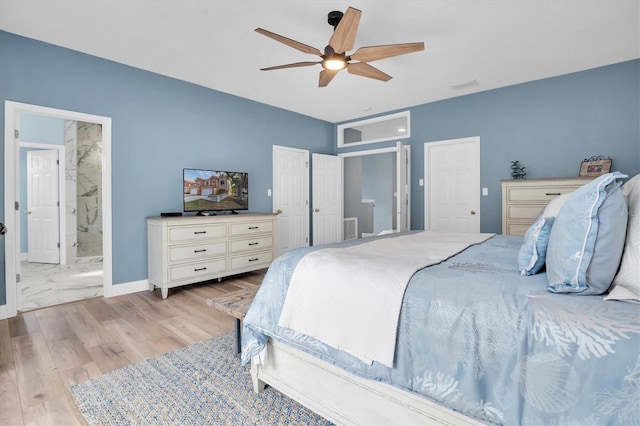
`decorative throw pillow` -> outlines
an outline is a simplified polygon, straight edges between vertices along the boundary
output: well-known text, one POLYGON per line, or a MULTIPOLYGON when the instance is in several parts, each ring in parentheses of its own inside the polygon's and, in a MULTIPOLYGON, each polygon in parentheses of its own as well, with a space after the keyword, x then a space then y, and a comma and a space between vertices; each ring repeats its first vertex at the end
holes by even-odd
POLYGON ((528 229, 524 238, 524 242, 519 251, 518 258, 518 267, 523 276, 533 275, 539 272, 545 263, 548 242, 555 217, 545 217, 539 216, 533 224, 528 229))
POLYGON ((618 172, 603 175, 579 188, 571 194, 562 208, 552 228, 548 248, 546 262, 548 284, 547 290, 557 293, 574 293, 584 295, 603 294, 608 290, 620 264, 625 239, 628 215, 627 201, 615 179, 628 177, 618 172))
POLYGON ((613 287, 610 293, 605 298, 605 300, 621 300, 636 303, 640 303, 640 175, 637 175, 623 185, 623 192, 627 197, 629 213, 626 238, 620 268, 613 282, 613 287))

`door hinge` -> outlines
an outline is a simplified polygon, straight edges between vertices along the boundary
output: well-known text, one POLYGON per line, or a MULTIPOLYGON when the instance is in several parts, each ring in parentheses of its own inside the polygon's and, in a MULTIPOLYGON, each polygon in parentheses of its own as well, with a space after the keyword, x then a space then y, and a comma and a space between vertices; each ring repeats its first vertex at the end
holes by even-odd
POLYGON ((17 201, 15 201, 15 209, 16 211, 19 210, 19 202, 17 201))
POLYGON ((61 202, 57 201, 57 206, 60 207, 60 203, 61 202))
POLYGON ((19 131, 18 129, 14 129, 14 138, 17 139, 19 138, 19 131))
POLYGON ((309 242, 309 238, 307 237, 305 237, 305 243, 308 243, 309 242))
POLYGON ((305 200, 305 205, 307 205, 308 207, 309 203, 308 200, 305 200))
POLYGON ((58 242, 57 245, 58 248, 60 248, 60 242, 58 242))
POLYGON ((19 283, 21 281, 21 277, 20 274, 16 274, 16 283, 19 283))
POLYGON ((56 160, 56 164, 59 165, 60 164, 59 160, 56 160))
POLYGON ((309 164, 307 160, 305 163, 305 167, 308 168, 309 166, 309 164))

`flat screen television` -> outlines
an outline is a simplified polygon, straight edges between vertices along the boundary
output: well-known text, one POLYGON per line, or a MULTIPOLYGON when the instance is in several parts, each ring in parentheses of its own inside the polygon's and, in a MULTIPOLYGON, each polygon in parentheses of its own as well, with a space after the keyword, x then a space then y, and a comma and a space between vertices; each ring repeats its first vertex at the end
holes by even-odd
POLYGON ((228 211, 234 213, 240 210, 248 210, 248 173, 228 171, 183 168, 183 212, 194 212, 198 213, 228 211))

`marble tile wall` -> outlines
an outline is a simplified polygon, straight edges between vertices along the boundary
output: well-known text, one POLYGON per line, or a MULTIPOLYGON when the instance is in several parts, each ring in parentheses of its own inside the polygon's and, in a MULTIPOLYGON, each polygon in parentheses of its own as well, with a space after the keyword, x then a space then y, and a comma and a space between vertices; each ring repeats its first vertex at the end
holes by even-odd
POLYGON ((77 122, 77 236, 78 246, 77 257, 94 256, 102 256, 102 132, 102 128, 100 124, 93 123, 77 122))
POLYGON ((77 255, 77 178, 77 122, 74 120, 65 120, 64 124, 65 134, 65 194, 66 202, 65 209, 66 231, 66 257, 68 262, 73 262, 77 255))

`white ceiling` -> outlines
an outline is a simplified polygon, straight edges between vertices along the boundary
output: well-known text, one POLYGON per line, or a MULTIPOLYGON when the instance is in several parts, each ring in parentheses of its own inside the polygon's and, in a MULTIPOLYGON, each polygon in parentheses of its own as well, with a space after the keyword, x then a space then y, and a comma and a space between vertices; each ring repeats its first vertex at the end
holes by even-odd
POLYGON ((0 0, 0 29, 214 89, 331 122, 342 121, 472 93, 587 69, 640 57, 640 2, 636 0, 338 0, 43 0, 0 0), (394 77, 387 83, 341 72, 326 88, 317 88, 320 66, 260 72, 264 67, 295 62, 320 60, 252 31, 260 27, 323 50, 334 30, 327 22, 327 13, 333 10, 345 10, 349 5, 363 11, 354 48, 373 45, 425 41, 425 51, 377 61, 371 64, 394 77), (450 86, 473 80, 477 83, 456 89, 450 86))

